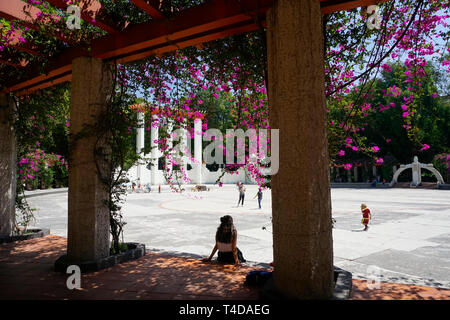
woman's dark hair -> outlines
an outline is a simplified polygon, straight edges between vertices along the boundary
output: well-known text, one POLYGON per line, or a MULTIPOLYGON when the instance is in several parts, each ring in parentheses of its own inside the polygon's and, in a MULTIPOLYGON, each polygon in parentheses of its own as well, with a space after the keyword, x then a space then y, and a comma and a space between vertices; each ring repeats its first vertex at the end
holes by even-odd
POLYGON ((230 215, 226 215, 220 218, 221 223, 217 230, 216 235, 216 241, 218 242, 227 243, 231 243, 236 230, 233 224, 233 220, 231 216, 230 215))

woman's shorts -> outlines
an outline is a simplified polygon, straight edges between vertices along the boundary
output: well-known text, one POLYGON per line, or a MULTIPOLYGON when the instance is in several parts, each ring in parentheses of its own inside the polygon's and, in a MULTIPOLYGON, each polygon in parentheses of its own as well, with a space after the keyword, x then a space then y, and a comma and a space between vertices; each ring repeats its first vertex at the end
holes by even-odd
MULTIPOLYGON (((226 263, 233 264, 235 263, 234 259, 233 254, 230 250, 230 252, 220 252, 219 250, 217 261, 221 263, 226 263)), ((241 251, 237 247, 237 256, 240 263, 245 262, 246 262, 241 251)))

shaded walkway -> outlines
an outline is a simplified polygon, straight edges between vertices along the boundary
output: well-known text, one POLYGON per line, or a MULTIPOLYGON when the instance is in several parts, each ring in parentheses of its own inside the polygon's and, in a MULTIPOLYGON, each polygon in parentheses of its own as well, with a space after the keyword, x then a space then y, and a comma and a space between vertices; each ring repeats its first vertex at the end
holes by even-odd
POLYGON ((247 272, 255 268, 227 266, 205 263, 198 260, 167 256, 154 253, 147 253, 145 257, 93 273, 83 274, 81 280, 81 290, 68 290, 66 286, 67 275, 54 272, 53 267, 54 262, 60 255, 65 254, 67 239, 62 237, 51 235, 43 238, 1 245, 0 250, 0 299, 220 299, 257 299, 257 290, 245 287, 243 283, 247 272))
MULTIPOLYGON (((42 238, 0 245, 0 299, 165 299, 180 299, 251 300, 258 299, 257 289, 247 287, 243 284, 246 273, 254 267, 244 267, 236 268, 230 265, 207 264, 198 260, 164 255, 150 252, 140 259, 128 262, 96 272, 82 275, 81 290, 68 290, 66 286, 67 275, 53 272, 54 261, 66 251, 67 238, 51 235, 42 238)), ((408 300, 425 299, 441 299, 450 300, 450 290, 446 290, 420 286, 389 283, 381 283, 380 289, 369 290, 365 281, 353 279, 352 300, 379 300, 404 299, 408 300)))

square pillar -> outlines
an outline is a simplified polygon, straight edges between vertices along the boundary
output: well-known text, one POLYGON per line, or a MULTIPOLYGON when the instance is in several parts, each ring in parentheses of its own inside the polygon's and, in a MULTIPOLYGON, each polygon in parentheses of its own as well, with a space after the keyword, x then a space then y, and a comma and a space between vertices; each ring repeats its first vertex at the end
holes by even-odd
POLYGON ((267 14, 268 85, 269 89, 270 123, 271 128, 280 130, 279 151, 280 162, 278 173, 272 177, 273 246, 274 254, 274 289, 287 297, 298 299, 322 299, 331 297, 333 292, 333 258, 331 204, 325 94, 322 24, 322 17, 319 0, 277 0, 267 14))
MULTIPOLYGON (((145 116, 143 112, 138 112, 137 115, 136 137, 136 152, 140 157, 141 155, 145 145, 145 116)), ((142 183, 141 174, 142 176, 142 161, 139 160, 136 166, 136 176, 138 180, 142 183)))
POLYGON ((194 163, 195 169, 195 175, 194 182, 198 185, 202 184, 202 119, 198 118, 194 120, 194 151, 195 165, 194 163))
MULTIPOLYGON (((68 240, 67 259, 72 262, 93 261, 109 256, 110 242, 110 233, 109 210, 104 202, 109 199, 108 190, 100 178, 100 174, 97 170, 94 149, 101 147, 103 152, 108 152, 109 148, 105 141, 100 140, 96 132, 91 132, 76 139, 73 137, 88 127, 96 124, 106 110, 107 96, 111 93, 112 77, 110 67, 98 59, 87 57, 81 57, 73 60, 72 65, 72 76, 70 114, 71 124, 69 175, 68 210, 68 240)), ((105 160, 99 163, 100 170, 107 169, 108 164, 105 160)))
POLYGON ((13 118, 14 104, 11 97, 5 94, 0 94, 0 182, 0 235, 5 236, 11 235, 14 229, 15 221, 15 207, 17 168, 16 138, 13 123, 13 118))
POLYGON ((151 136, 151 159, 152 157, 151 164, 152 162, 151 169, 151 184, 153 185, 157 185, 158 183, 159 161, 160 154, 159 149, 159 144, 154 141, 159 140, 159 116, 157 115, 153 115, 152 117, 151 136))

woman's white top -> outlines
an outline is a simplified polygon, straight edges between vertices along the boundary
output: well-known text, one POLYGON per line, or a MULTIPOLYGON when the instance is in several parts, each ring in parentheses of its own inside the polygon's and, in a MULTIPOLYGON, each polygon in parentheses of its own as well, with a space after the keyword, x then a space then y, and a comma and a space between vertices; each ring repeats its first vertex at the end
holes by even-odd
POLYGON ((230 243, 217 242, 218 250, 221 252, 231 252, 232 250, 232 245, 231 241, 230 243))

